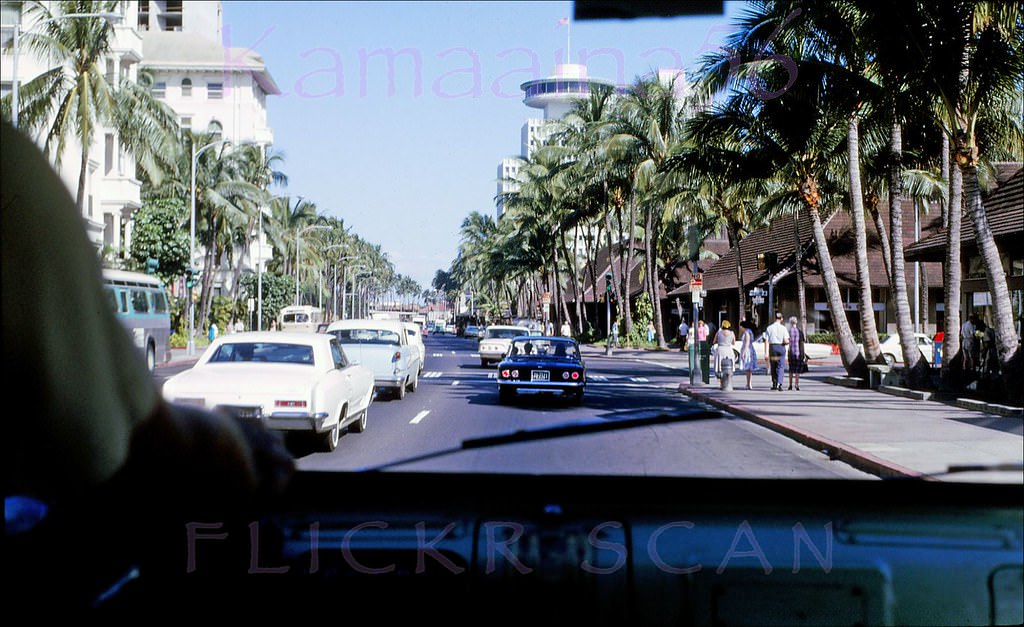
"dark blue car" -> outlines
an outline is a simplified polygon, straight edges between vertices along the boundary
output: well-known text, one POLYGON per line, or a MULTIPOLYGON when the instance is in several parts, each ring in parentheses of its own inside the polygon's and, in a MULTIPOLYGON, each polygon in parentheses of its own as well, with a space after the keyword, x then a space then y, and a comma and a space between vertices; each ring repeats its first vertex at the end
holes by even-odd
POLYGON ((526 389, 559 392, 577 404, 582 403, 586 382, 586 370, 577 341, 566 337, 536 336, 520 336, 513 339, 508 352, 497 367, 497 380, 500 402, 504 403, 510 401, 519 389, 526 389))

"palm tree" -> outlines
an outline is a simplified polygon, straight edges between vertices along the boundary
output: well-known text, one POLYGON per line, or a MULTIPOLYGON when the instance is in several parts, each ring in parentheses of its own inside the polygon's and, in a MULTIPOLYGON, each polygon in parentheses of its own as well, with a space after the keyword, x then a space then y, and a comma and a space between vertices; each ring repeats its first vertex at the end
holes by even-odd
MULTIPOLYGON (((152 178, 160 178, 161 156, 173 156, 173 139, 177 132, 176 115, 165 105, 157 101, 144 89, 127 79, 120 85, 112 84, 100 64, 112 51, 114 32, 113 25, 102 17, 50 21, 41 32, 26 34, 27 47, 51 65, 50 69, 27 83, 20 90, 19 116, 30 132, 45 132, 44 152, 60 164, 69 140, 73 138, 80 146, 79 176, 76 194, 76 205, 81 212, 84 205, 89 155, 97 130, 103 126, 115 129, 124 148, 137 157, 139 166, 146 169, 152 178)), ((117 11, 118 1, 62 0, 56 15, 117 11)), ((39 21, 55 17, 46 3, 31 3, 25 13, 39 21)), ((5 109, 10 110, 9 100, 5 109)))

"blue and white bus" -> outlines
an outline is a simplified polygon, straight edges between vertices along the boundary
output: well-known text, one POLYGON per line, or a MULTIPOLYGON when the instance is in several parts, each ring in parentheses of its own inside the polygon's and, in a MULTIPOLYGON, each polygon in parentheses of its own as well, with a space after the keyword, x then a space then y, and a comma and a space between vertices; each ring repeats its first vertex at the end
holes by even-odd
POLYGON ((140 273, 108 269, 103 269, 103 288, 113 310, 123 325, 132 337, 135 344, 145 357, 147 365, 151 372, 158 364, 167 363, 171 357, 170 341, 171 329, 170 305, 162 282, 156 277, 140 273))

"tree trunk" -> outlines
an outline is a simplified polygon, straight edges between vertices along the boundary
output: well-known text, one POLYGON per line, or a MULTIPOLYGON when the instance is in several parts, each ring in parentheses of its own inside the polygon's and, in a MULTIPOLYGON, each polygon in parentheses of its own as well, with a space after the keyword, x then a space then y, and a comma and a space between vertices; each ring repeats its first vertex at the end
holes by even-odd
POLYGON ((648 293, 650 297, 653 313, 653 320, 657 345, 663 349, 667 348, 665 336, 660 297, 658 286, 659 282, 657 270, 656 247, 656 231, 658 227, 654 215, 656 207, 649 207, 646 213, 645 252, 647 269, 648 293))
POLYGON ((88 176, 88 170, 89 150, 88 143, 82 140, 82 149, 80 163, 80 172, 77 189, 76 198, 76 205, 79 216, 85 217, 84 209, 86 184, 88 176))
MULTIPOLYGON (((799 215, 793 215, 795 244, 794 248, 795 264, 795 269, 797 288, 798 314, 800 329, 806 333, 807 314, 806 299, 806 290, 803 271, 802 254, 802 240, 799 225, 799 215)), ((831 260, 829 257, 829 264, 831 267, 831 260)), ((844 312, 843 321, 846 322, 844 312)), ((815 202, 814 206, 816 211, 817 206, 815 202)), ((820 214, 818 220, 820 225, 820 214)), ((828 253, 826 246, 826 256, 828 253)))
POLYGON ((963 185, 963 174, 959 167, 951 168, 949 183, 948 226, 946 233, 946 255, 944 265, 944 331, 942 373, 943 381, 958 387, 958 384, 949 379, 954 358, 960 353, 961 303, 961 285, 962 277, 961 254, 961 240, 963 185))
MULTIPOLYGON (((622 293, 621 288, 622 283, 621 271, 617 272, 616 267, 615 257, 621 255, 621 244, 619 245, 619 255, 613 255, 614 248, 613 244, 610 211, 606 209, 605 213, 606 235, 608 250, 608 255, 609 271, 612 275, 612 285, 617 295, 619 306, 618 316, 613 315, 612 325, 616 320, 621 314, 622 293)), ((598 297, 595 290, 595 305, 598 301, 598 297)))
POLYGON ((991 324, 995 328, 997 354, 1002 370, 1020 347, 1013 319, 1013 308, 1009 293, 1006 275, 996 243, 988 222, 978 183, 976 164, 972 163, 962 167, 964 179, 967 183, 966 211, 975 227, 977 247, 985 268, 992 303, 994 319, 991 324))
POLYGON ((887 280, 890 290, 894 286, 892 267, 892 255, 888 231, 878 209, 878 196, 872 195, 868 206, 879 240, 882 251, 883 265, 885 269, 887 280))
MULTIPOLYGON (((742 265, 741 240, 738 230, 731 225, 728 228, 729 235, 733 240, 733 244, 736 249, 736 273, 738 289, 738 306, 739 306, 737 323, 748 317, 746 312, 747 306, 744 278, 742 265)), ((734 327, 739 331, 740 327, 734 327)))
POLYGON ((850 210, 855 239, 855 262, 858 287, 858 307, 861 335, 867 362, 876 363, 881 359, 881 351, 875 319, 872 296, 868 257, 867 235, 864 214, 863 192, 861 182, 859 155, 859 139, 858 114, 854 113, 850 118, 848 126, 848 163, 850 190, 850 210))
POLYGON ((835 334, 840 350, 840 355, 844 366, 850 376, 867 379, 867 365, 857 346, 847 319, 842 296, 828 247, 820 214, 815 204, 807 204, 807 209, 811 218, 813 237, 816 245, 817 255, 822 274, 827 303, 833 320, 835 334))
POLYGON ((919 349, 915 335, 908 294, 903 245, 902 166, 902 129, 899 121, 892 124, 890 139, 890 151, 892 162, 889 168, 889 206, 895 303, 896 307, 897 327, 903 352, 904 374, 907 384, 912 388, 919 389, 930 385, 927 366, 919 349))
POLYGON ((631 190, 629 201, 629 231, 627 235, 627 250, 624 258, 625 262, 622 270, 624 275, 624 298, 622 302, 625 319, 625 335, 628 337, 631 333, 633 327, 633 323, 631 310, 632 274, 631 270, 633 257, 635 249, 636 211, 635 198, 631 190))

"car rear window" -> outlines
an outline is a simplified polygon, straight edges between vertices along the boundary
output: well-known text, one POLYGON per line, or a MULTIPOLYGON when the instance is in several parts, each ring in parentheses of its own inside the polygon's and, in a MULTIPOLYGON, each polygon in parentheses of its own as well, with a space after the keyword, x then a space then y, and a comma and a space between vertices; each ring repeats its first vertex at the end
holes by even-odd
POLYGON ((313 348, 305 345, 278 343, 238 342, 219 345, 207 363, 242 362, 255 362, 301 364, 314 365, 313 348))

